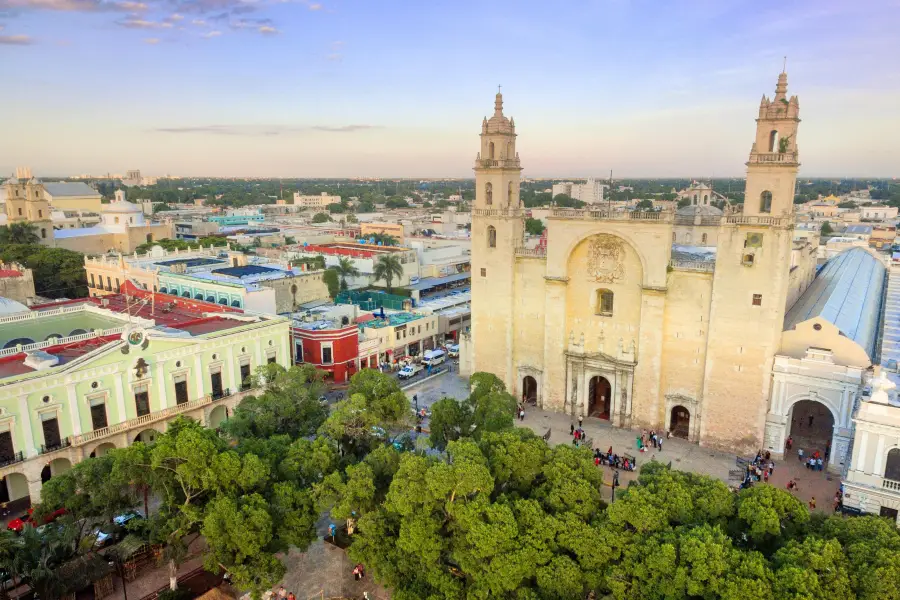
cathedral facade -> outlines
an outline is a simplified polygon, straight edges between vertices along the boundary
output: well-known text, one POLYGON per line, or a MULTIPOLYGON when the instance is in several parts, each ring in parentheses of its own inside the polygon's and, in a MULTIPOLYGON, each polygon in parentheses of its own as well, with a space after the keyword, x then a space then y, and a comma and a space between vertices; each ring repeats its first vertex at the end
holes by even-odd
POLYGON ((516 148, 515 122, 503 114, 502 96, 497 93, 494 114, 482 122, 481 149, 475 162, 476 192, 472 223, 472 298, 471 369, 496 373, 515 395, 548 410, 602 418, 619 427, 664 430, 702 444, 734 450, 757 450, 763 442, 774 357, 779 348, 791 281, 794 192, 798 167, 797 130, 799 122, 799 100, 787 96, 787 77, 780 74, 774 98, 763 97, 757 117, 757 132, 748 159, 745 201, 742 214, 723 214, 717 210, 642 211, 608 210, 597 204, 582 210, 553 208, 548 219, 546 250, 524 247, 525 210, 519 199, 521 164, 516 148))

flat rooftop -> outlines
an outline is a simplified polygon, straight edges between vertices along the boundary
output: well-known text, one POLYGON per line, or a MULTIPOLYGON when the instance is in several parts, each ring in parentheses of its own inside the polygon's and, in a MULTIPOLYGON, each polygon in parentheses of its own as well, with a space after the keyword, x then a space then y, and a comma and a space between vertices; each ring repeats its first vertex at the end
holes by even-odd
POLYGON ((412 313, 394 313, 386 315, 385 319, 377 318, 363 322, 358 324, 362 328, 369 328, 378 329, 388 327, 395 327, 401 325, 423 318, 423 315, 412 313))

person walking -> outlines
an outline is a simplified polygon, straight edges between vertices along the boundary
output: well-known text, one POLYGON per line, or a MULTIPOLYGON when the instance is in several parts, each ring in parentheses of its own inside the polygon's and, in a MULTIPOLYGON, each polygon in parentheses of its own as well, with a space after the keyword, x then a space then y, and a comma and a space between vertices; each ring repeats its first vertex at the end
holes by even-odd
POLYGON ((658 437, 656 441, 657 441, 657 447, 660 452, 662 451, 663 441, 664 440, 660 437, 658 437))
POLYGON ((803 462, 804 458, 804 452, 802 448, 798 448, 797 452, 799 461, 803 462))
POLYGON ((583 423, 583 416, 579 415, 578 420, 578 424, 579 428, 581 428, 583 423))
POLYGON ((279 600, 285 600, 287 597, 287 592, 284 586, 283 585, 279 587, 277 594, 279 600))
POLYGON ((525 416, 525 412, 524 408, 521 408, 519 412, 519 415, 520 421, 524 421, 525 416))
POLYGON ((820 457, 816 459, 816 466, 818 471, 823 471, 824 466, 823 459, 820 457))
POLYGON ((573 435, 575 430, 575 426, 574 423, 571 423, 570 426, 570 435, 573 435))
POLYGON ((786 442, 786 449, 791 451, 793 442, 792 436, 789 435, 786 442))
POLYGON ((810 510, 815 510, 816 508, 816 502, 815 497, 812 497, 808 504, 810 510))

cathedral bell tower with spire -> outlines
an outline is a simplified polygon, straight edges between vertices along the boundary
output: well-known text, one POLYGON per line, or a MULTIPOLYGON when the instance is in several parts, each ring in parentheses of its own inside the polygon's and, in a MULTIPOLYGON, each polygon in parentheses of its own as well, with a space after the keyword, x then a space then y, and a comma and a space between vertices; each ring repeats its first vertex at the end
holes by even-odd
POLYGON ((515 122, 503 114, 503 97, 497 91, 493 116, 483 119, 480 137, 481 149, 475 160, 475 201, 472 213, 472 316, 473 371, 490 371, 503 379, 509 390, 514 389, 513 356, 515 263, 516 249, 523 246, 524 230, 524 215, 519 196, 521 166, 516 149, 515 122))
POLYGON ((767 448, 778 454, 782 450, 763 438, 769 402, 774 357, 780 346, 788 293, 794 223, 793 204, 798 166, 797 132, 799 121, 799 102, 796 96, 787 98, 787 73, 779 74, 774 99, 763 96, 759 109, 756 135, 748 161, 743 214, 725 216, 718 233, 704 380, 701 436, 708 444, 734 448, 740 452, 767 448))

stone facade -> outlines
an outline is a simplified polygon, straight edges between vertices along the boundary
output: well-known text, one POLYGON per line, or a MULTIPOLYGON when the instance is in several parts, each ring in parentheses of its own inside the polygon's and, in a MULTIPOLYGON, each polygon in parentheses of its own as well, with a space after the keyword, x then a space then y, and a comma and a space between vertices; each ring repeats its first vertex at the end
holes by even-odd
POLYGON ((494 115, 482 123, 481 150, 475 163, 476 189, 472 229, 472 370, 496 373, 519 398, 527 384, 537 383, 537 405, 573 415, 596 415, 622 427, 663 429, 702 444, 746 452, 761 447, 768 403, 773 359, 779 346, 787 299, 792 247, 794 185, 799 164, 796 141, 799 108, 796 97, 786 98, 786 75, 781 73, 773 100, 764 97, 759 110, 757 133, 747 164, 747 200, 743 215, 722 215, 702 228, 715 230, 713 259, 694 263, 673 258, 672 243, 676 220, 673 212, 637 212, 599 207, 583 210, 551 209, 547 221, 547 250, 525 249, 523 242, 525 213, 518 194, 520 170, 514 121, 503 115, 502 97, 497 94, 494 115))

